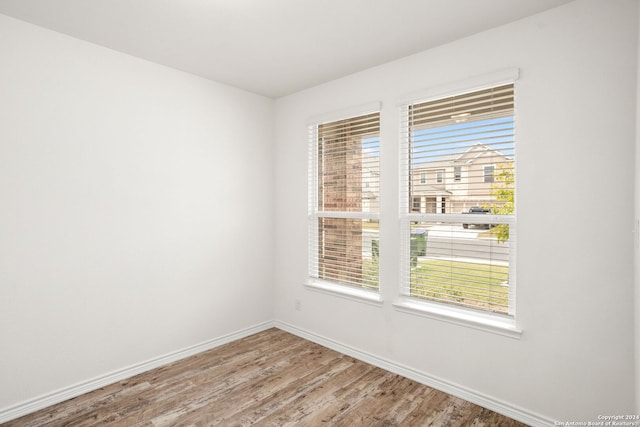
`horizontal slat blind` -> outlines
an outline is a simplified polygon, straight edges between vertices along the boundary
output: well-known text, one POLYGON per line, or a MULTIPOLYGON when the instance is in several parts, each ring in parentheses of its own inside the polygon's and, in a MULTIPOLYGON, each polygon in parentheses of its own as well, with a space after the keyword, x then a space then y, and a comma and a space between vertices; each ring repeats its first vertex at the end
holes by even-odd
POLYGON ((513 314, 512 266, 515 217, 514 212, 515 186, 514 84, 508 84, 453 96, 405 105, 402 109, 401 124, 402 148, 401 181, 404 189, 401 203, 403 244, 402 291, 406 296, 503 314, 513 314))
POLYGON ((310 241, 316 255, 312 259, 310 267, 314 278, 330 281, 342 284, 373 289, 378 289, 379 224, 377 220, 364 220, 337 218, 320 218, 317 222, 317 229, 310 230, 310 241))
POLYGON ((462 228, 460 223, 417 221, 409 225, 409 231, 403 236, 410 252, 409 259, 404 270, 405 293, 412 297, 499 313, 509 313, 509 291, 510 259, 511 249, 509 241, 499 242, 494 238, 478 237, 478 232, 462 228))
POLYGON ((379 149, 380 145, 379 132, 380 128, 379 113, 377 112, 331 122, 315 124, 309 127, 309 274, 312 279, 324 280, 340 284, 374 289, 378 288, 379 209, 380 197, 379 149))
POLYGON ((514 107, 513 84, 510 84, 487 89, 415 104, 410 106, 410 113, 412 117, 412 125, 415 131, 425 127, 440 127, 455 123, 466 117, 481 118, 485 119, 504 116, 505 112, 513 112, 514 107))

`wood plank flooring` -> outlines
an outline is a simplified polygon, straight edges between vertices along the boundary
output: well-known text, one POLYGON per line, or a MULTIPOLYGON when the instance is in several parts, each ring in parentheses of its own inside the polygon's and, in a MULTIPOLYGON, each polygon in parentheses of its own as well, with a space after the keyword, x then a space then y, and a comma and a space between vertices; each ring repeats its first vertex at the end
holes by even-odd
POLYGON ((525 426, 523 424, 491 411, 347 356, 277 329, 265 331, 111 385, 4 424, 5 427, 21 426, 248 426, 525 426))

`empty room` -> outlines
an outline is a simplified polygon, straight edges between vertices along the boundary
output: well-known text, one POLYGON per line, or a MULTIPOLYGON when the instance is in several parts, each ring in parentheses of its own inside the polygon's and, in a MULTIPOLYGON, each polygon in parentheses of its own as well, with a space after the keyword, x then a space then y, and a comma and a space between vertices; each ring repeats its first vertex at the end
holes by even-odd
POLYGON ((12 426, 171 426, 175 425, 262 426, 501 426, 640 425, 640 334, 638 102, 639 0, 0 0, 0 422, 12 426))

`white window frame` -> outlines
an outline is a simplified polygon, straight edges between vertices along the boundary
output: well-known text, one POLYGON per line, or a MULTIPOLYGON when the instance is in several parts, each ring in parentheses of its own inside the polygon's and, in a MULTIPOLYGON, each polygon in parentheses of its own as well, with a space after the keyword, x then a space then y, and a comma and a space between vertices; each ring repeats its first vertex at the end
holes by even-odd
MULTIPOLYGON (((516 281, 516 223, 517 207, 514 211, 514 215, 486 215, 474 220, 463 214, 441 214, 413 213, 407 206, 410 197, 409 184, 410 175, 401 173, 400 184, 400 216, 401 248, 400 252, 401 272, 399 295, 393 304, 396 309, 403 312, 430 318, 518 339, 522 336, 522 330, 517 326, 515 309, 516 281), (407 295, 404 289, 404 265, 410 263, 410 241, 411 223, 415 221, 436 222, 444 220, 446 215, 447 222, 508 224, 510 245, 509 254, 509 311, 507 315, 498 314, 424 300, 407 295)), ((480 90, 505 84, 515 84, 519 76, 519 70, 515 68, 500 71, 461 82, 440 86, 400 100, 399 107, 403 109, 413 104, 480 90)), ((402 152, 408 152, 409 137, 401 134, 402 152)), ((409 162, 408 158, 401 157, 401 162, 409 162)))
POLYGON ((322 212, 318 210, 318 138, 317 129, 318 125, 368 114, 381 112, 381 103, 376 102, 365 105, 316 116, 308 120, 307 126, 310 131, 308 142, 308 224, 308 277, 305 285, 307 289, 378 306, 382 306, 383 301, 379 288, 377 291, 369 289, 354 287, 318 278, 318 271, 313 261, 317 256, 317 248, 312 243, 318 241, 318 220, 323 217, 380 220, 380 212, 346 212, 342 213, 322 212))

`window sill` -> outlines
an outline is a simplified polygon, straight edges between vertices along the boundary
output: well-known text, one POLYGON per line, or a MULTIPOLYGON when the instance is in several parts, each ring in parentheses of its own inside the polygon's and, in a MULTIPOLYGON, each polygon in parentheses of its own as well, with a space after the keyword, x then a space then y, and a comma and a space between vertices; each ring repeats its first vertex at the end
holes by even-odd
POLYGON ((409 298, 403 298, 392 304, 396 309, 402 312, 426 317, 437 320, 492 333, 520 340, 523 330, 516 328, 514 319, 506 316, 494 315, 487 313, 482 313, 456 307, 447 306, 435 303, 419 301, 409 298))
POLYGON ((316 279, 310 279, 305 285, 308 289, 321 292, 340 297, 356 301, 370 304, 378 306, 382 306, 383 301, 381 296, 378 292, 369 290, 352 287, 316 279))

